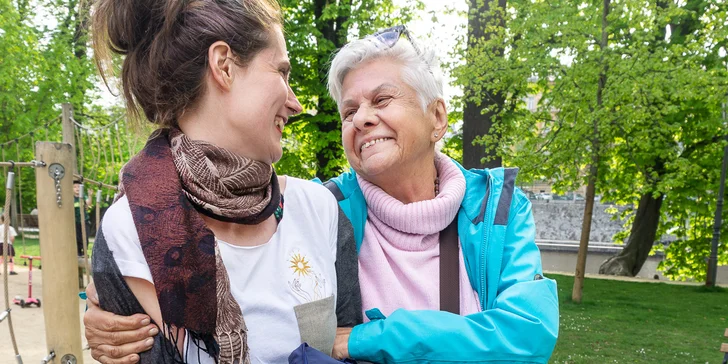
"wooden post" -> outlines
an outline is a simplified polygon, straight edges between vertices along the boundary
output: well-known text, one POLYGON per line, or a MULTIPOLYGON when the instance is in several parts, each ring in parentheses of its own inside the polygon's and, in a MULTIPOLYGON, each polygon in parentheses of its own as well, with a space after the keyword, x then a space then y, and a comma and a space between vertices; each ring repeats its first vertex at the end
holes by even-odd
POLYGON ((68 144, 45 142, 37 142, 36 147, 36 160, 46 162, 46 167, 36 169, 37 200, 39 215, 40 244, 43 257, 43 304, 47 350, 55 352, 56 358, 60 359, 67 355, 74 355, 77 363, 83 363, 78 291, 77 280, 77 262, 75 238, 75 224, 73 200, 73 147, 68 144), (64 168, 64 176, 59 180, 59 185, 48 172, 60 165, 64 168), (57 187, 60 187, 60 195, 57 194, 57 187), (58 202, 60 196, 60 207, 58 202))
MULTIPOLYGON (((62 139, 64 143, 70 144, 75 147, 75 130, 72 118, 73 112, 71 104, 67 103, 62 103, 62 139)), ((75 152, 73 155, 75 163, 75 152)), ((76 173, 75 168, 72 173, 76 173)))
MULTIPOLYGON (((73 113, 72 105, 69 103, 62 103, 62 131, 63 143, 71 145, 73 150, 72 157, 72 168, 69 170, 67 169, 66 173, 78 174, 78 166, 76 160, 75 126, 72 119, 73 113)), ((83 268, 79 265, 77 274, 78 284, 78 288, 82 289, 85 287, 83 273, 83 268)), ((73 177, 71 174, 71 180, 73 177)))

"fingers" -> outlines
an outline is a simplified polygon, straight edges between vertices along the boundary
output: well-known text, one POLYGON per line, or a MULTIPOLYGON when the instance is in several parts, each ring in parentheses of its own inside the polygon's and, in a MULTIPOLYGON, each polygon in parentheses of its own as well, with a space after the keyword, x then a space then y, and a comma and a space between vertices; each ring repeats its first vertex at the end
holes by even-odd
POLYGON ((137 354, 133 354, 120 359, 115 359, 109 358, 103 355, 99 356, 100 357, 95 356, 92 350, 92 357, 96 360, 103 364, 125 364, 138 363, 140 359, 137 354))
POLYGON ((103 310, 96 305, 90 304, 84 316, 85 335, 93 358, 103 363, 136 363, 139 359, 137 353, 149 350, 153 344, 153 337, 159 333, 157 326, 150 323, 150 317, 141 313, 130 316, 121 316, 103 310))
POLYGON ((109 332, 116 331, 130 331, 139 329, 150 324, 150 319, 148 315, 141 314, 137 314, 130 316, 123 316, 114 314, 103 310, 95 305, 90 305, 84 316, 84 324, 88 330, 88 328, 92 328, 96 330, 109 332))
POLYGON ((146 340, 117 346, 109 345, 100 345, 92 349, 92 356, 104 364, 106 362, 111 363, 135 363, 139 361, 139 356, 137 353, 143 352, 149 350, 153 345, 154 341, 153 337, 146 340))
POLYGON ((92 304, 96 306, 99 306, 98 296, 93 282, 91 282, 86 288, 87 304, 91 305, 92 304))

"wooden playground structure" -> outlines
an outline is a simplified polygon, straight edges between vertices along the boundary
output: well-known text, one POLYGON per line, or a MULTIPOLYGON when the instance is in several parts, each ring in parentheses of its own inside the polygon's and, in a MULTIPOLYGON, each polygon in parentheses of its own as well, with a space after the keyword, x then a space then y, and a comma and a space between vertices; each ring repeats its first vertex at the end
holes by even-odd
MULTIPOLYGON (((91 281, 86 224, 81 223, 83 246, 83 258, 76 255, 76 220, 74 208, 74 181, 80 182, 80 206, 81 221, 86 221, 83 185, 92 184, 99 188, 96 195, 96 227, 100 221, 101 187, 116 192, 118 187, 107 183, 91 180, 83 177, 83 163, 77 163, 77 152, 83 158, 83 144, 82 135, 84 127, 73 118, 73 111, 70 104, 62 104, 62 142, 39 141, 34 143, 35 157, 33 161, 15 161, 5 160, 4 148, 0 166, 7 177, 5 189, 4 223, 0 228, 5 229, 5 237, 9 236, 10 213, 13 209, 12 203, 17 184, 22 189, 22 184, 16 183, 17 171, 22 168, 35 169, 35 175, 37 206, 38 234, 43 259, 42 278, 45 283, 42 287, 42 308, 44 316, 46 345, 46 356, 42 358, 31 358, 31 362, 72 364, 83 362, 82 347, 82 337, 79 308, 79 292, 91 281), (85 280, 81 273, 85 271, 85 280)), ((0 312, 0 322, 7 321, 17 363, 23 363, 17 344, 12 319, 12 310, 21 306, 12 304, 8 292, 8 249, 5 243, 3 253, 4 306, 0 312)), ((21 216, 19 220, 23 232, 27 231, 23 225, 25 221, 21 216)), ((22 212, 22 197, 19 204, 22 212)))

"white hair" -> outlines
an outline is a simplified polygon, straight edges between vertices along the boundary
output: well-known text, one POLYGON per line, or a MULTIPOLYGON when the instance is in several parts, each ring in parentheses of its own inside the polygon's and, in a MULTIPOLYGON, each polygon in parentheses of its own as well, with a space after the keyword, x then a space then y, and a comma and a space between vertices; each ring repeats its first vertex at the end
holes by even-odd
POLYGON ((431 49, 418 44, 414 45, 421 50, 420 56, 408 39, 402 36, 393 47, 389 47, 375 37, 368 37, 350 42, 338 51, 332 61, 328 79, 328 87, 330 94, 337 104, 341 103, 343 81, 347 74, 361 65, 376 59, 387 58, 401 64, 402 80, 416 91, 423 110, 436 99, 443 98, 443 79, 435 52, 431 49))

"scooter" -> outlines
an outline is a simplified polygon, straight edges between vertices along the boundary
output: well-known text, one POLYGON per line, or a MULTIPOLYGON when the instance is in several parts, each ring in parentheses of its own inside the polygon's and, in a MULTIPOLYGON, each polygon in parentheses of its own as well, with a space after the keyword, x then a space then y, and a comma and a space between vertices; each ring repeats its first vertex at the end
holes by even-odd
POLYGON ((20 305, 21 308, 30 307, 34 304, 38 307, 41 307, 41 303, 40 299, 32 297, 32 281, 33 259, 41 260, 41 256, 34 256, 22 255, 21 258, 29 259, 29 268, 28 291, 28 297, 25 299, 19 296, 16 296, 13 301, 14 304, 20 305))

